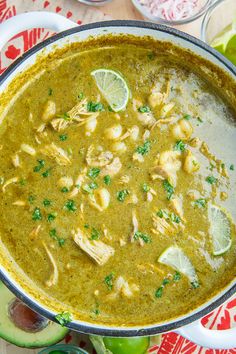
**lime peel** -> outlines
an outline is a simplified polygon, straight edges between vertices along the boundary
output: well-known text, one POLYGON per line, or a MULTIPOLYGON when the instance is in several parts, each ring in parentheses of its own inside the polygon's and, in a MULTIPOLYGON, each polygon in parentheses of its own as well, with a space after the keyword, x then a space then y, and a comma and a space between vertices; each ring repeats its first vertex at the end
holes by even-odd
POLYGON ((106 69, 98 69, 91 72, 91 74, 94 78, 96 82, 98 88, 114 112, 118 112, 119 111, 124 110, 127 105, 129 98, 129 89, 127 84, 123 77, 118 73, 112 70, 106 69))
POLYGON ((213 250, 213 255, 217 256, 223 254, 229 250, 231 246, 232 242, 231 237, 231 226, 232 220, 230 215, 222 208, 216 205, 212 204, 209 203, 208 208, 208 217, 210 224, 210 234, 212 238, 213 250))
POLYGON ((198 278, 195 269, 190 260, 186 255, 182 249, 177 246, 170 246, 161 254, 158 260, 161 263, 169 266, 173 268, 186 276, 189 280, 193 287, 198 287, 198 278))

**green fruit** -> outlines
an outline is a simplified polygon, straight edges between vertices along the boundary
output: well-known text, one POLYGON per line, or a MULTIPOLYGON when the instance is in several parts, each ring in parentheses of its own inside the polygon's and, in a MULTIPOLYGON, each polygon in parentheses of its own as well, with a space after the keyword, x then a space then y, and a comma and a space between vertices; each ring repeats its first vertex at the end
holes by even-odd
POLYGON ((126 338, 122 338, 104 337, 103 340, 106 347, 108 349, 113 353, 111 354, 145 354, 149 346, 150 341, 149 337, 144 337, 126 338))

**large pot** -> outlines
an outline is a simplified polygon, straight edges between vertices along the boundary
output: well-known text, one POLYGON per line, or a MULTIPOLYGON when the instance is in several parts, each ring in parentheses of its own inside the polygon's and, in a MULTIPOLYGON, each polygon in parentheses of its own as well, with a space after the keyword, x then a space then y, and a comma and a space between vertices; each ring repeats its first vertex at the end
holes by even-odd
MULTIPOLYGON (((141 36, 148 35, 156 39, 163 41, 168 41, 182 48, 189 49, 194 53, 203 58, 213 63, 221 70, 225 70, 236 83, 236 68, 222 56, 201 41, 177 30, 160 25, 150 23, 133 21, 113 21, 98 23, 77 27, 74 23, 63 17, 52 13, 35 12, 20 15, 13 18, 0 25, 0 50, 9 38, 24 29, 39 27, 50 28, 60 33, 37 45, 12 64, 3 74, 0 78, 0 93, 5 90, 12 80, 18 73, 23 71, 34 63, 38 54, 45 55, 49 53, 55 49, 55 43, 58 47, 62 47, 67 44, 87 39, 90 36, 97 36, 104 33, 113 34, 129 34, 141 36)), ((108 336, 127 337, 152 335, 173 330, 188 339, 202 346, 213 348, 229 348, 236 347, 236 328, 222 331, 209 330, 202 326, 200 319, 205 315, 220 305, 236 292, 236 281, 234 281, 220 293, 209 301, 187 315, 179 317, 172 321, 150 326, 122 328, 108 327, 87 323, 77 320, 70 323, 68 327, 79 332, 108 336)), ((30 307, 49 319, 54 320, 56 313, 41 304, 23 290, 16 280, 11 277, 6 269, 0 263, 0 277, 12 292, 30 306, 30 307)))

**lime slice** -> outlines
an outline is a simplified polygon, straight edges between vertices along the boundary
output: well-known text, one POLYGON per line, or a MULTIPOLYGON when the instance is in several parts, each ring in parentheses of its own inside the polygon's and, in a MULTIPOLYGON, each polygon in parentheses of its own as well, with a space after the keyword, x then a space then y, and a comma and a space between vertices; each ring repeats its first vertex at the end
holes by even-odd
POLYGON ((220 255, 224 253, 230 249, 232 241, 231 240, 231 222, 230 217, 223 209, 218 206, 209 203, 208 208, 208 216, 210 224, 210 234, 212 238, 213 246, 213 253, 215 256, 220 255))
POLYGON ((236 34, 236 20, 235 20, 215 37, 211 43, 211 46, 223 54, 225 53, 227 46, 229 42, 236 34))
POLYGON ((117 112, 123 110, 126 106, 128 102, 129 98, 129 89, 126 82, 121 75, 114 71, 106 69, 99 69, 91 72, 92 77, 93 76, 100 91, 112 109, 113 111, 117 112))
POLYGON ((195 269, 192 264, 188 257, 185 254, 182 249, 176 246, 172 246, 168 248, 160 255, 158 261, 161 263, 169 266, 173 268, 186 276, 194 287, 198 287, 198 278, 195 269))

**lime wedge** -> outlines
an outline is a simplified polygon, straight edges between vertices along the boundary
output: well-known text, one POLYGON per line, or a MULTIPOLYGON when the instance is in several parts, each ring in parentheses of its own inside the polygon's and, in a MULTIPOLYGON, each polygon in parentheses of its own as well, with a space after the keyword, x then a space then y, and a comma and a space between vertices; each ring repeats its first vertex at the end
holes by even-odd
POLYGON ((223 209, 218 206, 209 203, 208 208, 208 216, 210 224, 210 234, 212 238, 213 246, 213 253, 215 256, 223 254, 230 249, 232 241, 231 240, 231 222, 230 217, 223 209))
POLYGON ((211 43, 211 46, 223 54, 225 53, 227 46, 229 42, 236 34, 236 20, 235 20, 215 37, 211 43))
POLYGON ((172 246, 168 248, 160 255, 158 261, 161 263, 169 266, 173 268, 186 276, 194 287, 198 287, 198 278, 195 269, 192 264, 188 257, 185 254, 182 249, 176 246, 172 246))
POLYGON ((106 69, 99 69, 91 72, 92 77, 93 76, 100 91, 112 109, 113 111, 117 112, 123 110, 126 106, 128 102, 129 98, 129 90, 128 86, 126 82, 121 75, 114 71, 106 69))

